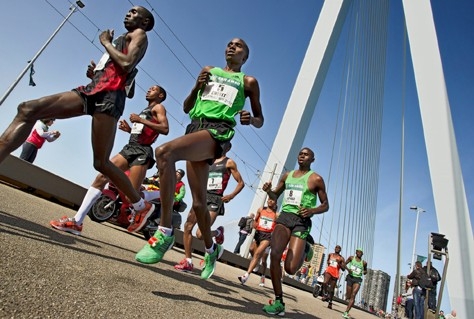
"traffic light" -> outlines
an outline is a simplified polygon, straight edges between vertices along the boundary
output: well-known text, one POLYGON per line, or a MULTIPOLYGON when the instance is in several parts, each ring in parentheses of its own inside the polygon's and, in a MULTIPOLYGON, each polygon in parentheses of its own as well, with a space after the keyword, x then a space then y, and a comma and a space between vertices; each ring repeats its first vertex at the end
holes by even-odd
POLYGON ((445 235, 436 233, 431 233, 431 241, 432 249, 436 251, 438 251, 433 253, 433 258, 439 260, 443 259, 442 258, 442 254, 438 253, 442 251, 447 249, 447 247, 449 240, 445 238, 445 235))

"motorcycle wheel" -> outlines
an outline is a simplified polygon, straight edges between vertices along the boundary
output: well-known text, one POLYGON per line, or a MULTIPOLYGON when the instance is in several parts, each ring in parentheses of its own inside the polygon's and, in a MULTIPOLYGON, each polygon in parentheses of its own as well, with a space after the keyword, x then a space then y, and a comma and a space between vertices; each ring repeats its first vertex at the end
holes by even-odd
POLYGON ((319 296, 321 288, 317 283, 314 287, 313 292, 313 297, 316 298, 319 296))
POLYGON ((88 213, 89 216, 93 221, 101 223, 106 221, 111 218, 114 214, 116 207, 116 203, 110 198, 106 196, 103 195, 99 197, 99 198, 94 204, 88 213), (104 207, 110 204, 107 208, 104 207))

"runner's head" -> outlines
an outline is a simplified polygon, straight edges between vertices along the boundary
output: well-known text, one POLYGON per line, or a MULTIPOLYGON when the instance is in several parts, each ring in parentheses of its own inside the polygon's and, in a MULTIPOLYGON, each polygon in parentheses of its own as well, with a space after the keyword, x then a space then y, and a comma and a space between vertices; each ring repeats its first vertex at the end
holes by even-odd
POLYGON ((143 29, 145 31, 149 31, 153 29, 155 21, 153 16, 151 12, 147 9, 141 6, 135 6, 130 9, 126 15, 124 22, 125 27, 128 31, 132 31, 139 28, 143 29))

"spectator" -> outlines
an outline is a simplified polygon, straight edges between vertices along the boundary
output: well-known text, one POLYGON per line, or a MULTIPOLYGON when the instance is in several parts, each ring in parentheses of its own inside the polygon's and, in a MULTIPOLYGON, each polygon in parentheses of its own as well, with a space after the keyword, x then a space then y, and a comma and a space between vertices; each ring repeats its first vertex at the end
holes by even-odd
POLYGON ((423 277, 427 276, 426 271, 422 268, 422 264, 419 260, 415 264, 415 268, 407 277, 408 279, 412 279, 413 293, 414 305, 415 315, 414 319, 424 319, 424 295, 422 287, 420 285, 422 278, 423 277))
POLYGON ((444 311, 442 310, 440 310, 438 319, 445 319, 446 318, 444 314, 444 311))
POLYGON ((253 228, 255 215, 256 214, 252 213, 250 215, 246 217, 242 217, 239 223, 240 230, 239 231, 239 239, 234 251, 235 254, 240 254, 240 248, 241 246, 244 242, 247 236, 251 234, 253 228))
POLYGON ((452 310, 451 313, 445 316, 446 319, 455 319, 459 318, 457 316, 456 310, 452 310))
POLYGON ((303 283, 305 282, 307 275, 308 271, 308 267, 307 266, 303 266, 301 269, 300 273, 301 273, 300 277, 300 281, 303 283))
POLYGON ((414 319, 414 309, 413 290, 412 282, 411 280, 407 280, 405 287, 406 292, 402 295, 405 299, 405 316, 409 319, 414 319))
POLYGON ((45 141, 52 142, 56 140, 60 135, 60 131, 48 131, 49 127, 54 123, 55 119, 53 117, 48 119, 42 119, 37 121, 33 128, 33 129, 25 142, 22 147, 22 151, 20 155, 20 158, 31 163, 33 163, 36 157, 38 150, 41 148, 45 141))
MULTIPOLYGON (((429 290, 428 295, 428 308, 433 314, 436 310, 437 300, 436 301, 437 295, 437 284, 441 279, 441 277, 437 269, 433 267, 432 263, 430 261, 430 269, 429 274, 433 287, 429 290)), ((428 274, 428 264, 423 267, 423 268, 428 274)))

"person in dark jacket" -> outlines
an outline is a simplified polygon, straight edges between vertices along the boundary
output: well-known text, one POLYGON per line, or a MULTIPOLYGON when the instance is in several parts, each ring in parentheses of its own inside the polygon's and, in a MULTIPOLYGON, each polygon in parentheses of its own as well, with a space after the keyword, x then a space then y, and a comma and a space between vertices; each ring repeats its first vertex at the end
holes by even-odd
POLYGON ((413 292, 414 306, 415 314, 414 319, 424 319, 424 289, 420 285, 421 280, 423 276, 426 276, 426 271, 422 268, 422 264, 419 260, 415 264, 415 269, 406 277, 412 280, 413 292))
MULTIPOLYGON (((435 313, 436 310, 437 300, 437 284, 441 279, 441 277, 437 269, 433 267, 431 261, 430 263, 430 269, 429 274, 433 287, 429 290, 428 295, 428 309, 435 313)), ((428 264, 423 267, 424 271, 428 273, 428 264)))

